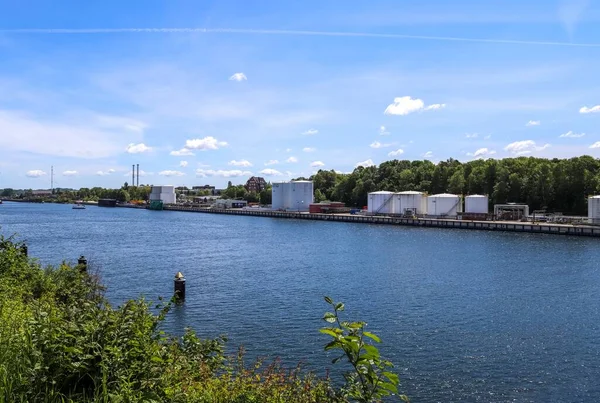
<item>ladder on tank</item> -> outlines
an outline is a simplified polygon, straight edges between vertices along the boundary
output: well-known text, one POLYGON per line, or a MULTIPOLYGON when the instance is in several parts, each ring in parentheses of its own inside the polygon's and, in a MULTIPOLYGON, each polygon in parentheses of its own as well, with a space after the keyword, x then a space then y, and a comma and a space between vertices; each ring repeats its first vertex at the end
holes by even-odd
POLYGON ((389 203, 393 198, 394 194, 391 194, 380 207, 376 210, 374 214, 376 215, 380 213, 389 203))
POLYGON ((459 213, 458 209, 455 208, 460 204, 461 200, 460 196, 458 199, 458 200, 451 208, 446 214, 441 215, 441 217, 445 217, 449 216, 449 214, 452 210, 456 209, 457 214, 459 213))

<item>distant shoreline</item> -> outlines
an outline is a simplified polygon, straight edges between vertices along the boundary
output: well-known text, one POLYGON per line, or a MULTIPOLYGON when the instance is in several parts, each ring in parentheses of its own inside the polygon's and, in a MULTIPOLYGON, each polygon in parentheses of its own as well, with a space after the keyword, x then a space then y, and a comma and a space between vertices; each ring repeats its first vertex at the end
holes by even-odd
MULTIPOLYGON (((479 221, 433 218, 408 218, 385 216, 374 216, 343 214, 326 214, 243 209, 218 209, 187 207, 165 206, 163 211, 171 211, 218 214, 241 215, 261 217, 296 219, 353 223, 380 224, 431 228, 462 229, 488 231, 497 231, 527 233, 561 235, 579 236, 600 238, 600 226, 545 223, 534 223, 511 221, 479 221)), ((119 204, 115 207, 125 208, 146 209, 148 206, 129 205, 119 204)), ((96 202, 84 202, 84 204, 98 206, 96 202)), ((31 201, 20 200, 17 202, 29 202, 31 201)), ((4 200, 8 202, 17 200, 4 200)), ((58 204, 70 204, 68 203, 54 203, 58 204)), ((31 202, 32 203, 39 204, 39 202, 31 202)))

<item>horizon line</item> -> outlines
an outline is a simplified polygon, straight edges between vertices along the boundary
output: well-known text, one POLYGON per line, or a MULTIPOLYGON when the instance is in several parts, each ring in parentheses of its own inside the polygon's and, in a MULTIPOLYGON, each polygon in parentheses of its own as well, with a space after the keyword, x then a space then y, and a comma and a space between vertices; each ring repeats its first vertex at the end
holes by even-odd
POLYGON ((387 33, 352 32, 342 31, 283 30, 275 29, 216 28, 83 28, 79 29, 73 28, 16 28, 14 29, 0 29, 0 33, 9 34, 96 34, 141 33, 189 33, 224 34, 272 35, 350 37, 356 37, 390 39, 420 40, 429 41, 463 42, 544 46, 581 47, 600 47, 600 43, 559 42, 555 41, 542 41, 511 39, 472 38, 466 37, 414 35, 387 33))

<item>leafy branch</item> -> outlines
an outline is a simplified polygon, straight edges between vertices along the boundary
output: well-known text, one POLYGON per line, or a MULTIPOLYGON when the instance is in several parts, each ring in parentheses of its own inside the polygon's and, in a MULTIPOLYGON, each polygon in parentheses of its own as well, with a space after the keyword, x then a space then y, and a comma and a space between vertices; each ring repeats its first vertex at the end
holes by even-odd
MULTIPOLYGON (((345 357, 351 365, 353 370, 343 374, 347 384, 344 389, 346 397, 362 403, 381 401, 384 397, 398 395, 398 389, 399 379, 398 375, 389 370, 394 366, 390 361, 382 359, 378 349, 373 343, 380 343, 381 339, 376 335, 365 330, 367 323, 342 321, 339 315, 346 308, 342 302, 334 302, 331 298, 326 296, 325 301, 333 308, 333 312, 326 312, 322 319, 331 325, 319 330, 333 339, 324 347, 326 351, 335 349, 342 350, 342 354, 332 361, 333 365, 345 357)), ((408 402, 408 397, 404 395, 399 395, 400 400, 408 402)))

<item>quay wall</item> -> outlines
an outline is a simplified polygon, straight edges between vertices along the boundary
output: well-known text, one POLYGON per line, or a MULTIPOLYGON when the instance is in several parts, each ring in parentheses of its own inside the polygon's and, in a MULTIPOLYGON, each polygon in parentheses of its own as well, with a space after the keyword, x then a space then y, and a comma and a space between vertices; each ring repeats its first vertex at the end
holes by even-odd
POLYGON ((600 227, 581 225, 574 225, 543 223, 511 222, 503 221, 475 221, 428 218, 403 218, 380 216, 369 216, 345 214, 325 214, 290 212, 274 211, 257 211, 237 209, 213 209, 171 206, 165 206, 164 210, 171 211, 183 211, 204 213, 238 215, 278 218, 284 218, 342 222, 395 225, 437 228, 468 229, 473 230, 503 231, 547 234, 600 237, 600 227))

